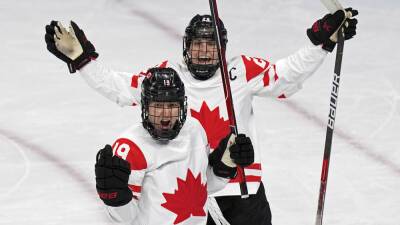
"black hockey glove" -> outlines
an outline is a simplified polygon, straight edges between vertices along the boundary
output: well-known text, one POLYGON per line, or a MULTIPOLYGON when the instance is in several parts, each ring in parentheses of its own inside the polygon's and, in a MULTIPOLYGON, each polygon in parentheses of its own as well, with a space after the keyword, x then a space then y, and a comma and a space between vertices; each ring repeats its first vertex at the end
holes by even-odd
POLYGON ((96 188, 99 196, 103 201, 106 205, 116 207, 124 205, 130 202, 132 198, 132 191, 129 189, 128 184, 129 176, 131 172, 129 162, 118 157, 113 155, 112 151, 112 147, 109 145, 107 145, 97 153, 96 160, 95 168, 96 182, 96 188))
POLYGON ((99 56, 97 52, 95 52, 95 48, 92 43, 88 41, 84 33, 72 20, 68 32, 59 21, 51 21, 51 23, 44 28, 46 29, 45 40, 47 45, 47 49, 58 58, 67 63, 70 73, 74 73, 80 69, 88 63, 93 59, 95 59, 99 56))
POLYGON ((230 134, 221 140, 218 146, 209 156, 209 163, 213 168, 214 173, 218 176, 228 178, 234 178, 237 173, 237 165, 245 167, 253 163, 254 161, 254 152, 252 144, 250 138, 245 136, 244 134, 238 134, 237 138, 234 134, 230 134))
POLYGON ((337 40, 337 32, 343 23, 344 32, 344 36, 345 40, 351 39, 356 35, 356 31, 357 19, 353 18, 354 16, 358 15, 358 11, 348 7, 345 11, 341 10, 336 11, 334 14, 326 14, 323 18, 318 20, 313 24, 311 28, 307 29, 307 35, 311 41, 314 45, 318 45, 322 44, 322 48, 330 52, 332 52, 335 47, 337 40))

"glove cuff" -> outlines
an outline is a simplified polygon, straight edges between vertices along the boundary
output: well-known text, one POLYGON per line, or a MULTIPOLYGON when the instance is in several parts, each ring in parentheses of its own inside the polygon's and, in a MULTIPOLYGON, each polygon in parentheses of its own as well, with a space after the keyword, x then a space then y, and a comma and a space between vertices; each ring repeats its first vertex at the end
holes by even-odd
POLYGON ((97 187, 97 191, 100 198, 104 203, 104 204, 108 206, 117 207, 122 206, 127 204, 131 201, 133 196, 131 191, 128 187, 127 190, 116 190, 116 189, 104 191, 97 187))
POLYGON ((68 66, 70 73, 75 73, 77 69, 78 70, 79 70, 89 63, 91 61, 98 58, 99 54, 96 52, 91 52, 91 53, 87 55, 88 54, 82 54, 76 59, 70 63, 68 63, 68 66))
POLYGON ((324 44, 323 42, 322 49, 323 49, 329 52, 332 52, 334 49, 336 45, 336 43, 330 40, 327 40, 324 44))
POLYGON ((214 174, 220 177, 233 179, 234 178, 236 177, 237 173, 237 167, 231 167, 227 166, 221 162, 216 165, 213 166, 213 168, 214 174))

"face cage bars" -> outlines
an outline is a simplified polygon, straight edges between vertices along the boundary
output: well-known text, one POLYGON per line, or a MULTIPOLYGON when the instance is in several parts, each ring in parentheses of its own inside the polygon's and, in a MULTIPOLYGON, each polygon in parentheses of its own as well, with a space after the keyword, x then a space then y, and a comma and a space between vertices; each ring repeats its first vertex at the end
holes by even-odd
POLYGON ((161 121, 169 120, 171 124, 167 124, 169 125, 169 129, 173 129, 173 126, 174 128, 176 122, 182 120, 181 106, 178 102, 178 106, 172 106, 172 107, 165 104, 164 103, 162 107, 156 106, 150 106, 151 101, 150 103, 149 101, 148 109, 148 113, 147 117, 149 121, 154 128, 155 129, 157 129, 157 127, 162 127, 162 125, 161 121), (177 109, 178 114, 175 116, 172 115, 174 109, 177 109), (157 113, 158 109, 159 110, 163 111, 161 113, 157 113), (151 111, 150 108, 154 108, 151 111), (160 123, 156 122, 159 121, 160 123), (151 113, 153 112, 154 114, 151 113))
POLYGON ((218 65, 219 61, 218 55, 217 46, 215 42, 216 41, 211 38, 195 38, 191 41, 191 45, 189 47, 189 51, 188 53, 190 62, 193 64, 198 65, 218 65), (211 52, 211 57, 206 53, 211 52), (206 46, 205 49, 202 49, 202 46, 206 46), (197 50, 193 50, 195 46, 197 50))

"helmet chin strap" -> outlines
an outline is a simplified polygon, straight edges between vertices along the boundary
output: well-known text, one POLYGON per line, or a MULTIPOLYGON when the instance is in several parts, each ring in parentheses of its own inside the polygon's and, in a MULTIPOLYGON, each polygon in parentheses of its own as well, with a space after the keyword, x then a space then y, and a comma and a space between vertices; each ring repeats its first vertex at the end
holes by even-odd
POLYGON ((215 73, 219 67, 219 64, 211 66, 210 65, 192 64, 189 66, 188 64, 188 68, 194 78, 200 80, 207 80, 212 77, 213 77, 215 73))

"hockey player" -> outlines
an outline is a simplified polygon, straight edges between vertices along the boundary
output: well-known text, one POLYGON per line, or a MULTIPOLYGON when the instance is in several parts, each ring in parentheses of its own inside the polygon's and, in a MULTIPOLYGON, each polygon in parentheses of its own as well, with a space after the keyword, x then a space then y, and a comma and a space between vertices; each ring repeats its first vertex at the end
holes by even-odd
MULTIPOLYGON (((289 97, 302 88, 303 82, 313 74, 323 62, 329 52, 333 51, 337 38, 337 30, 343 25, 346 40, 351 39, 356 33, 357 11, 350 8, 329 14, 318 20, 306 32, 311 42, 291 55, 272 63, 266 59, 242 55, 234 57, 228 61, 228 70, 230 75, 232 94, 239 132, 248 134, 253 141, 255 152, 255 162, 244 169, 250 198, 246 199, 240 197, 239 179, 232 179, 224 189, 214 194, 215 199, 210 199, 211 208, 216 210, 220 208, 225 219, 231 224, 266 225, 271 223, 271 214, 261 177, 262 173, 261 166, 260 153, 268 151, 256 141, 255 124, 252 106, 252 100, 254 96, 284 99, 289 97)), ((162 62, 159 67, 171 67, 178 71, 187 88, 188 104, 190 115, 198 120, 204 128, 211 148, 216 148, 219 141, 230 132, 220 72, 212 19, 209 15, 195 15, 185 30, 185 34, 183 38, 183 63, 166 61, 162 62)), ((143 73, 136 74, 113 71, 104 67, 102 63, 96 59, 98 55, 93 45, 86 38, 83 32, 76 24, 72 22, 68 32, 59 22, 54 21, 46 27, 46 40, 48 50, 68 64, 71 73, 78 69, 82 78, 94 89, 106 97, 122 106, 140 104, 140 92, 138 88, 144 78, 143 73)), ((227 32, 223 25, 222 21, 218 21, 222 27, 222 38, 226 46, 227 40, 227 32)), ((209 224, 214 224, 210 219, 209 224)), ((224 218, 220 218, 224 223, 224 218)))
POLYGON ((186 119, 187 108, 184 86, 177 73, 172 68, 154 68, 149 70, 148 76, 142 82, 141 102, 142 108, 142 123, 132 127, 118 137, 112 146, 107 145, 98 152, 95 165, 96 187, 99 195, 106 205, 107 210, 113 222, 123 222, 129 224, 163 225, 182 224, 205 225, 207 221, 207 213, 206 202, 208 193, 212 193, 224 187, 230 179, 236 176, 236 163, 240 165, 250 165, 254 159, 253 147, 249 138, 241 134, 236 137, 230 134, 220 142, 218 149, 209 155, 209 149, 206 135, 199 122, 190 117, 186 119))

